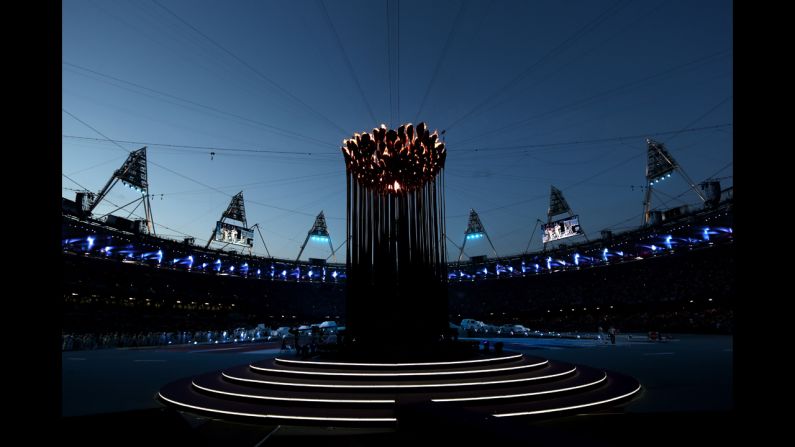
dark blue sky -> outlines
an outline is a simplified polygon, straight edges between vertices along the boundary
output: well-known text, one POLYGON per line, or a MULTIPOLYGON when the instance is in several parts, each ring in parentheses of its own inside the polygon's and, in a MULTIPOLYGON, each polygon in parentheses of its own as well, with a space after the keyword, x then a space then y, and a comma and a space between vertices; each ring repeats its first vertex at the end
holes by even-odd
MULTIPOLYGON (((344 138, 379 125, 426 121, 431 129, 445 130, 448 149, 446 184, 448 236, 461 245, 470 207, 476 209, 500 256, 524 251, 537 218, 545 220, 551 184, 559 188, 591 237, 608 228, 621 232, 641 223, 647 135, 661 141, 695 182, 718 176, 724 187, 733 184, 732 5, 730 1, 558 1, 296 0, 290 1, 70 0, 63 3, 63 175, 63 195, 72 199, 78 184, 97 192, 127 157, 119 146, 132 150, 148 145, 150 189, 157 233, 180 238, 188 233, 204 244, 233 194, 243 189, 249 225, 260 223, 271 255, 295 258, 316 214, 324 209, 335 247, 344 240, 345 185, 343 160, 338 148, 344 138), (120 143, 112 144, 96 131, 120 143)), ((676 175, 657 186, 652 205, 661 209, 700 202, 682 178, 676 175)), ((108 198, 118 206, 135 199, 132 190, 117 186, 108 198)), ((328 257, 328 246, 309 244, 302 257, 328 257)), ((469 256, 489 253, 486 241, 466 244, 469 256)), ((531 249, 541 248, 540 229, 535 234, 531 249)), ((102 214, 115 208, 105 203, 94 212, 102 214)), ((257 239, 255 253, 266 253, 257 239)), ((452 259, 459 251, 448 243, 452 259)))

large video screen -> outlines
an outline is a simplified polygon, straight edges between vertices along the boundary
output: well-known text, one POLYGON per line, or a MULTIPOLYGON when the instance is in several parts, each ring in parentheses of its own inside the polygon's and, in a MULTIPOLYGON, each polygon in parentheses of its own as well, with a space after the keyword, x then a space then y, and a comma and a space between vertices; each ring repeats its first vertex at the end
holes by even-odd
POLYGON ((249 248, 253 247, 253 230, 231 224, 218 221, 216 226, 215 241, 225 243, 249 247, 249 248))
POLYGON ((584 234, 580 227, 577 215, 571 217, 558 220, 542 225, 543 233, 541 242, 546 243, 582 234, 584 234))

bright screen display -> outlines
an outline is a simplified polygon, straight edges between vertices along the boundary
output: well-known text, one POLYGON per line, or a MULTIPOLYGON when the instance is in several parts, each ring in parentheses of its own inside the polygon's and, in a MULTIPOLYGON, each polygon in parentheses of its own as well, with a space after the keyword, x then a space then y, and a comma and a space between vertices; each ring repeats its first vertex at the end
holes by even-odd
POLYGON ((216 226, 215 241, 225 243, 242 246, 253 247, 253 230, 231 224, 218 221, 216 226))
POLYGON ((542 226, 543 231, 542 242, 546 243, 578 235, 583 234, 579 224, 578 217, 577 215, 551 222, 542 226))

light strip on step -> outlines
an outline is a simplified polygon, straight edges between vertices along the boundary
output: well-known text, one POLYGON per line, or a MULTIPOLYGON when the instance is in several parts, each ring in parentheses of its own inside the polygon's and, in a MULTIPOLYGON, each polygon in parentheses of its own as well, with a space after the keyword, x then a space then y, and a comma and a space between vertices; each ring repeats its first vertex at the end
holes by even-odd
POLYGON ((641 389, 640 383, 637 388, 631 392, 617 397, 596 402, 572 406, 557 408, 525 412, 494 414, 495 417, 506 417, 528 415, 540 414, 556 412, 569 410, 589 407, 611 402, 625 398, 634 394, 641 389))
POLYGON ((248 379, 231 376, 222 371, 223 376, 231 380, 270 385, 304 387, 329 388, 371 388, 375 389, 392 388, 418 388, 441 387, 472 386, 513 383, 540 380, 558 377, 570 374, 576 371, 576 367, 564 372, 553 374, 526 378, 492 381, 471 382, 457 383, 423 384, 389 384, 367 385, 342 385, 324 384, 278 382, 255 379, 248 379))
POLYGON ((606 380, 608 374, 604 373, 604 376, 599 380, 581 385, 571 387, 535 392, 516 394, 479 397, 457 398, 431 399, 434 402, 453 402, 472 401, 498 399, 505 399, 521 397, 525 397, 563 392, 592 386, 600 383, 606 380))
POLYGON ((461 361, 441 362, 419 363, 359 363, 337 362, 324 362, 304 361, 276 358, 275 360, 279 362, 301 364, 324 365, 349 366, 361 366, 384 367, 422 366, 435 366, 454 365, 505 360, 520 358, 524 355, 522 354, 518 354, 514 355, 484 359, 461 361))
POLYGON ((270 400, 306 402, 342 403, 395 403, 395 400, 359 400, 337 399, 321 399, 299 398, 288 398, 268 396, 241 394, 217 390, 201 386, 192 381, 192 385, 197 388, 209 392, 237 397, 270 400))
POLYGON ((335 421, 371 422, 396 422, 397 418, 346 418, 324 417, 296 416, 292 416, 269 414, 248 413, 214 409, 192 405, 175 401, 167 398, 158 392, 160 398, 168 402, 179 406, 212 413, 251 417, 302 420, 335 421))
POLYGON ((287 370, 267 368, 260 367, 249 364, 250 368, 260 371, 278 373, 314 375, 337 376, 354 376, 377 377, 424 376, 446 375, 457 374, 471 374, 506 371, 532 368, 548 364, 548 359, 541 362, 528 365, 500 368, 480 370, 457 371, 437 372, 422 372, 400 373, 349 373, 327 372, 301 371, 287 370))

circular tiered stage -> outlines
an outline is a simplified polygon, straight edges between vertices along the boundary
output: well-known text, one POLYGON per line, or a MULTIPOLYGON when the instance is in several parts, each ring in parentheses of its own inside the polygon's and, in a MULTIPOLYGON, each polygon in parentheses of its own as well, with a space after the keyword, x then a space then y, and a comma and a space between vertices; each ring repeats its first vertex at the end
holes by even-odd
POLYGON ((397 427, 400 407, 423 403, 441 407, 454 405, 462 410, 489 417, 540 417, 595 410, 625 402, 641 390, 641 385, 630 376, 514 353, 489 356, 484 355, 460 361, 413 363, 362 363, 276 358, 176 381, 165 386, 157 397, 166 404, 188 412, 223 418, 238 418, 273 424, 375 427, 397 427))

